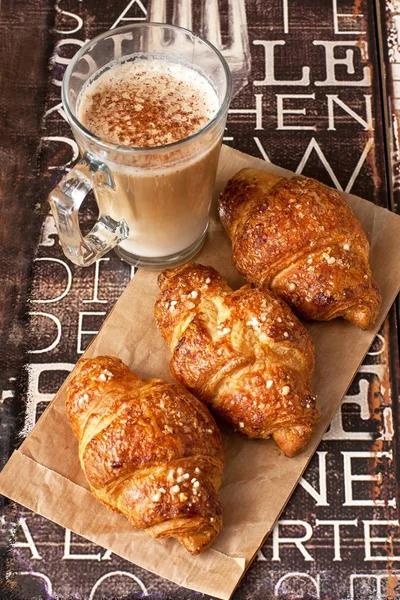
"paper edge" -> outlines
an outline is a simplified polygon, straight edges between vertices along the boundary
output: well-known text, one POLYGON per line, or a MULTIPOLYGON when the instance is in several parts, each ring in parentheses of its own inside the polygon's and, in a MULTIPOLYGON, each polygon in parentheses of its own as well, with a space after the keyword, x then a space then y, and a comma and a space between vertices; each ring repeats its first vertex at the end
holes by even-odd
MULTIPOLYGON (((29 502, 21 493, 17 499, 18 494, 10 493, 6 483, 11 480, 7 473, 15 468, 14 463, 20 468, 27 463, 37 472, 39 486, 42 479, 41 475, 45 472, 50 473, 52 477, 64 483, 73 492, 74 488, 79 488, 81 493, 87 494, 89 498, 98 504, 100 510, 109 510, 99 504, 89 490, 75 483, 62 475, 42 465, 16 448, 0 473, 0 493, 11 500, 24 506, 30 510, 62 527, 67 528, 78 535, 101 547, 108 549, 85 532, 79 531, 64 523, 62 519, 57 519, 48 517, 45 510, 41 510, 38 506, 38 496, 35 502, 29 502)), ((222 600, 229 600, 248 567, 249 563, 245 558, 231 557, 210 547, 207 551, 211 557, 214 553, 233 568, 230 579, 227 573, 224 574, 224 585, 230 589, 219 590, 215 583, 213 588, 207 591, 204 585, 204 579, 200 570, 192 583, 173 579, 165 574, 161 574, 144 565, 136 557, 134 562, 130 559, 114 550, 112 553, 145 570, 172 582, 178 586, 218 597, 222 600), (199 578, 202 582, 195 583, 199 578)))

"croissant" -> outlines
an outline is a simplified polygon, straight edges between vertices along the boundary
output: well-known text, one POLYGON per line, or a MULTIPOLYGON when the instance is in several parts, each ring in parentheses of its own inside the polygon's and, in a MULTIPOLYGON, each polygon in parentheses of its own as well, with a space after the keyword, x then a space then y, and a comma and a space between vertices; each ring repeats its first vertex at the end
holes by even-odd
POLYGON ((240 433, 252 438, 267 438, 271 436, 287 456, 293 456, 302 450, 308 442, 319 417, 319 410, 311 391, 310 383, 314 367, 314 348, 308 333, 286 304, 267 291, 245 286, 234 292, 215 269, 197 264, 188 264, 173 270, 166 270, 159 275, 160 292, 155 305, 155 319, 163 337, 172 351, 170 366, 172 376, 204 402, 219 416, 227 421, 240 433))
POLYGON ((212 543, 222 528, 222 513, 218 495, 224 462, 221 438, 218 428, 205 406, 180 386, 169 384, 159 379, 143 380, 131 372, 120 359, 109 356, 102 356, 92 359, 81 359, 68 386, 66 396, 66 409, 74 434, 78 438, 80 463, 95 497, 109 508, 125 515, 136 528, 143 529, 156 538, 175 537, 191 554, 198 554, 212 543))
POLYGON ((311 178, 296 176, 289 180, 261 170, 247 168, 240 171, 229 180, 219 199, 219 213, 223 224, 232 240, 234 265, 248 282, 263 287, 268 287, 289 304, 296 314, 306 319, 317 320, 329 320, 341 316, 362 329, 367 329, 375 322, 381 305, 381 296, 377 285, 372 277, 368 260, 369 254, 369 243, 361 226, 342 196, 336 191, 311 178))

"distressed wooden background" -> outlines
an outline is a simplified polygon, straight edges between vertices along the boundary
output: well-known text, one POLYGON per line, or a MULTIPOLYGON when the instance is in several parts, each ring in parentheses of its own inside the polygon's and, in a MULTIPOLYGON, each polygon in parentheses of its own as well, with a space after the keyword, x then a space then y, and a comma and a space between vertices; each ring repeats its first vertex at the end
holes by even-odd
MULTIPOLYGON (((1 398, 0 411, 0 458, 3 462, 35 423, 134 273, 112 253, 85 270, 64 260, 45 197, 77 157, 77 150, 60 104, 60 84, 67 62, 86 40, 117 25, 161 16, 171 22, 178 1, 148 0, 42 0, 3 0, 0 12, 0 117, 1 121, 0 170, 0 239, 2 248, 0 310, 2 351, 0 355, 1 398)), ((399 62, 397 18, 400 13, 397 3, 355 0, 193 0, 193 29, 202 33, 202 12, 206 5, 220 15, 223 48, 232 67, 239 92, 232 103, 225 140, 231 146, 399 211, 397 169, 400 164, 395 113, 386 99, 399 75, 394 66, 399 62), (244 33, 241 44, 230 35, 228 14, 230 4, 241 19, 244 33)), ((270 599, 377 600, 400 597, 397 566, 400 560, 400 537, 396 502, 395 433, 398 426, 398 335, 394 308, 373 344, 324 439, 274 531, 258 555, 234 595, 235 600, 270 599)), ((1 592, 4 598, 51 598, 89 600, 142 597, 191 599, 205 596, 176 587, 3 498, 0 518, 1 592)), ((84 225, 89 226, 96 209, 89 203, 84 225)))

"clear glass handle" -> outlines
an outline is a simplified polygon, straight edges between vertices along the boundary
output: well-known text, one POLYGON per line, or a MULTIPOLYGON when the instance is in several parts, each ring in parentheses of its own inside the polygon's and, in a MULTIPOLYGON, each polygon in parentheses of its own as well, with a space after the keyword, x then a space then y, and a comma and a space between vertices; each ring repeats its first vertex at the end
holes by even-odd
POLYGON ((61 181, 52 191, 49 196, 49 200, 62 247, 65 254, 72 262, 81 266, 89 266, 98 259, 127 237, 129 233, 129 228, 124 220, 118 221, 107 215, 101 215, 89 234, 84 237, 81 232, 78 217, 80 207, 84 199, 92 188, 95 180, 96 186, 105 186, 109 192, 114 192, 114 185, 111 174, 107 166, 86 153, 77 164, 61 181))

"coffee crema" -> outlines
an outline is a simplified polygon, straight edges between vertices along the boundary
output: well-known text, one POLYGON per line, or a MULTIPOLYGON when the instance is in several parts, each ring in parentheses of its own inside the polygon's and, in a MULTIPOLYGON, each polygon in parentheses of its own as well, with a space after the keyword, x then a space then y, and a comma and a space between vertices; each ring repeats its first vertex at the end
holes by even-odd
POLYGON ((133 60, 115 63, 95 79, 89 80, 81 94, 78 113, 79 120, 87 129, 104 141, 126 146, 147 147, 155 147, 179 141, 202 129, 215 115, 219 107, 218 99, 212 86, 199 72, 183 64, 155 58, 149 59, 137 58, 133 60))

